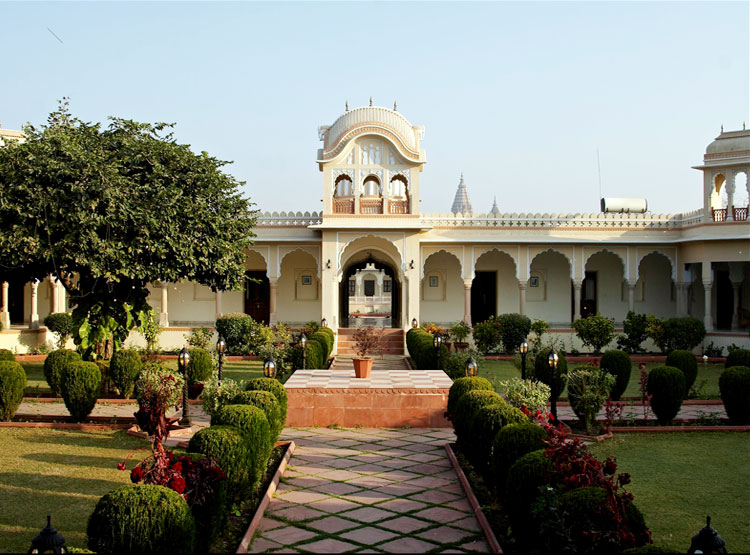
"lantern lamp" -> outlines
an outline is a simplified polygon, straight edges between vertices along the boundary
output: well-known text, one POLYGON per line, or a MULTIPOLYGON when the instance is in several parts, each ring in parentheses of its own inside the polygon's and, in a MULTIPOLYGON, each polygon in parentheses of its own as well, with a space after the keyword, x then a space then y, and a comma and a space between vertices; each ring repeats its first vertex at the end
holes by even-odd
POLYGON ((433 345, 436 351, 437 367, 438 369, 442 369, 441 360, 441 347, 443 340, 442 336, 439 331, 434 333, 433 338, 433 345))
POLYGON ((190 426, 191 422, 189 414, 188 391, 188 367, 190 360, 190 355, 187 348, 183 347, 178 356, 178 366, 182 372, 184 381, 183 386, 183 414, 179 423, 183 426, 190 426))
POLYGON ((263 370, 264 376, 268 378, 275 378, 276 374, 276 364, 273 358, 269 358, 264 361, 263 370))
POLYGON ((469 357, 466 362, 465 367, 465 375, 468 377, 473 377, 477 376, 478 372, 478 365, 473 357, 469 357))
POLYGON ((300 338, 300 342, 302 349, 302 370, 306 369, 306 352, 307 336, 303 333, 302 333, 300 338))
POLYGON ((551 411, 554 421, 557 422, 557 412, 556 401, 560 393, 557 389, 557 380, 558 382, 557 372, 559 361, 559 355, 551 347, 548 358, 549 365, 552 369, 551 394, 550 393, 551 405, 551 411))
POLYGON ((47 553, 51 552, 57 554, 69 553, 65 545, 65 539, 51 524, 51 515, 47 515, 47 526, 43 528, 37 536, 33 538, 29 553, 47 553))
POLYGON ((728 553, 725 540, 721 537, 715 529, 710 526, 711 516, 706 516, 706 526, 703 528, 692 538, 690 547, 688 551, 688 555, 692 555, 696 553, 714 553, 723 554, 728 553))
POLYGON ((226 342, 223 337, 219 336, 216 346, 216 348, 218 355, 218 380, 220 384, 222 380, 223 368, 223 364, 224 354, 226 350, 226 342))
POLYGON ((417 328, 418 326, 418 322, 416 318, 413 318, 411 322, 411 327, 413 328, 417 328))
POLYGON ((519 347, 519 351, 521 355, 521 361, 522 379, 525 380, 526 378, 526 359, 528 352, 528 343, 524 340, 519 347))
POLYGON ((559 358, 558 354, 553 350, 555 349, 550 349, 548 359, 550 367, 554 369, 553 370, 557 369, 559 362, 559 358))
POLYGON ((321 321, 321 327, 327 327, 327 320, 326 318, 322 318, 321 321))

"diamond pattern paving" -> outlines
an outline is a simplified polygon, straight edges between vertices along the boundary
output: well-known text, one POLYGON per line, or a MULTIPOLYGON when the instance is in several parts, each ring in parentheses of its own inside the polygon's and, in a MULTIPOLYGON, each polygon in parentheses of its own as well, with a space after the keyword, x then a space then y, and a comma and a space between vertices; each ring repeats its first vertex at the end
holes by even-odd
POLYGON ((489 548, 447 458, 443 444, 454 440, 452 433, 444 429, 417 428, 405 430, 379 429, 289 428, 284 430, 282 439, 293 440, 298 445, 284 478, 265 514, 257 535, 250 547, 249 552, 293 552, 338 553, 361 552, 411 553, 431 551, 488 552, 489 548))

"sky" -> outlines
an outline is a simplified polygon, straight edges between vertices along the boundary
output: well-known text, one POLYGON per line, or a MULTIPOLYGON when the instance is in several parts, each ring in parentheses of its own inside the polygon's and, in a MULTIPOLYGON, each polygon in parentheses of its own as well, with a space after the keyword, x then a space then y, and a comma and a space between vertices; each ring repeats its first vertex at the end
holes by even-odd
POLYGON ((748 2, 337 2, 267 3, 245 2, 90 3, 0 2, 3 49, 0 59, 0 121, 3 128, 19 129, 27 122, 41 125, 61 97, 69 97, 73 114, 86 121, 105 121, 110 116, 175 123, 178 141, 232 163, 225 170, 244 182, 244 191, 261 211, 321 210, 322 179, 316 161, 319 125, 331 125, 348 104, 352 108, 373 103, 398 109, 412 124, 424 125, 427 162, 421 175, 422 212, 449 212, 462 171, 475 212, 488 212, 495 196, 501 212, 597 212, 601 180, 602 196, 646 198, 653 213, 677 213, 702 207, 702 176, 690 167, 701 163, 706 146, 724 129, 735 130, 750 122, 750 11, 748 2))

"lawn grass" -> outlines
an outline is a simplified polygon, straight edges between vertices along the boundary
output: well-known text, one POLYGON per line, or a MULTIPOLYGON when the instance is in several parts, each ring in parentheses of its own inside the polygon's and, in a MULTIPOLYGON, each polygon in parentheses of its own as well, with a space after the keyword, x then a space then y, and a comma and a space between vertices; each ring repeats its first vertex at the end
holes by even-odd
MULTIPOLYGON (((716 399, 720 398, 718 382, 720 374, 724 369, 723 364, 706 364, 698 363, 698 374, 694 385, 694 389, 701 389, 702 383, 702 394, 697 398, 704 399, 709 398, 716 399)), ((508 379, 521 376, 521 372, 510 361, 492 360, 486 360, 480 364, 479 375, 491 381, 497 391, 499 387, 499 382, 508 379)), ((640 371, 637 363, 633 363, 629 383, 623 396, 640 398, 640 371)), ((649 371, 658 366, 663 366, 663 363, 646 363, 646 370, 649 371)), ((569 371, 583 363, 572 363, 568 367, 569 371)), ((530 358, 527 364, 527 369, 532 366, 533 362, 530 358)), ((562 392, 562 397, 566 397, 566 392, 562 392)))
POLYGON ((1 428, 0 439, 3 446, 3 465, 0 478, 0 552, 27 552, 32 540, 46 524, 46 514, 52 514, 52 523, 65 538, 67 547, 86 548, 85 532, 88 519, 100 497, 115 488, 130 483, 129 472, 118 471, 117 466, 133 449, 142 448, 128 463, 128 470, 150 453, 149 444, 143 440, 128 436, 122 431, 87 431, 19 428, 1 428))
POLYGON ((631 434, 616 435, 613 439, 591 447, 600 460, 611 454, 617 457, 619 472, 629 472, 633 481, 627 488, 635 497, 634 501, 644 514, 655 544, 674 552, 687 553, 691 539, 705 523, 706 514, 712 517, 711 524, 725 540, 730 553, 750 553, 750 467, 747 463, 750 456, 750 434, 737 432, 727 433, 705 433, 631 434))

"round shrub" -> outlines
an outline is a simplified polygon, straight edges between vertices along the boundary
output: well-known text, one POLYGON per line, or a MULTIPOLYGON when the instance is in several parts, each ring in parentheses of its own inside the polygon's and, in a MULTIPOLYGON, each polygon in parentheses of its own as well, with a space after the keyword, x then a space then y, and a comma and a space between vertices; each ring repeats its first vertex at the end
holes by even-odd
POLYGON ((327 345, 327 352, 329 356, 333 350, 335 341, 335 337, 334 333, 330 328, 324 327, 320 327, 316 330, 314 335, 321 334, 323 337, 327 345))
POLYGON ((211 421, 211 425, 226 425, 235 427, 244 435, 250 452, 250 465, 251 489, 255 489, 262 478, 272 447, 269 423, 263 411, 257 407, 246 405, 227 405, 218 411, 211 421))
POLYGON ((724 370, 720 376, 719 381, 719 387, 723 403, 728 416, 732 423, 740 425, 745 425, 750 424, 750 367, 744 366, 736 366, 724 370))
POLYGON ((197 348, 193 348, 189 350, 190 358, 187 369, 188 385, 191 386, 199 382, 204 382, 211 378, 213 370, 213 360, 211 354, 206 350, 197 348))
POLYGON ((544 449, 539 449, 523 455, 516 460, 508 470, 505 487, 506 505, 514 508, 508 512, 514 534, 523 538, 533 533, 533 527, 534 523, 531 517, 531 507, 539 494, 539 488, 550 481, 554 466, 552 462, 546 455, 544 449))
POLYGON ((324 355, 327 361, 328 356, 329 356, 333 349, 333 340, 332 333, 330 335, 319 330, 309 336, 308 340, 318 341, 324 349, 324 355))
POLYGON ((507 425, 500 430, 494 439, 492 445, 492 470, 495 476, 497 491, 498 495, 504 495, 508 471, 518 458, 526 454, 546 447, 545 440, 547 435, 543 428, 527 420, 527 422, 507 425))
POLYGON ((670 352, 667 356, 665 366, 674 367, 680 369, 685 376, 685 389, 684 398, 686 398, 697 377, 698 367, 696 358, 691 351, 684 350, 675 350, 670 352))
POLYGON ((225 339, 227 346, 227 353, 233 355, 247 355, 249 349, 247 337, 254 323, 252 317, 243 313, 228 313, 216 319, 215 326, 218 334, 225 339))
POLYGON ((475 414, 471 431, 472 442, 470 447, 469 458, 476 469, 485 476, 485 481, 489 483, 493 478, 490 470, 491 450, 494 438, 501 429, 509 424, 529 422, 527 416, 516 407, 502 403, 481 407, 475 414))
POLYGON ((602 355, 599 365, 601 369, 614 376, 616 381, 610 392, 610 396, 614 401, 618 401, 625 391, 630 379, 632 364, 630 356, 623 351, 617 350, 608 350, 602 355))
POLYGON ((263 377, 264 378, 255 378, 248 381, 246 387, 246 391, 266 391, 272 393, 276 398, 279 403, 280 411, 280 419, 283 427, 285 425, 287 412, 288 402, 287 394, 284 385, 277 380, 263 377))
POLYGON ((109 369, 109 373, 110 377, 119 391, 123 398, 128 399, 132 396, 137 377, 143 366, 139 353, 132 350, 118 350, 113 356, 110 362, 109 369))
POLYGON ((492 384, 487 379, 479 377, 462 377, 454 381, 449 391, 447 406, 447 411, 449 415, 454 415, 458 401, 466 392, 477 389, 482 390, 494 391, 492 384))
POLYGON ((476 438, 472 437, 471 432, 473 428, 476 415, 479 409, 486 406, 493 405, 506 404, 502 397, 494 391, 480 390, 473 390, 464 394, 459 400, 457 404, 455 413, 452 420, 458 444, 467 452, 470 452, 476 438))
POLYGON ((556 372, 553 373, 553 369, 549 364, 549 349, 542 349, 537 354, 534 361, 533 372, 532 377, 548 385, 551 389, 550 401, 553 398, 558 399, 565 389, 567 382, 567 364, 564 353, 557 351, 558 357, 558 366, 556 372))
POLYGON ((0 420, 5 421, 10 421, 23 399, 23 395, 26 384, 26 375, 22 366, 18 363, 11 361, 0 361, 0 420))
POLYGON ((504 351, 509 354, 515 353, 520 345, 528 336, 531 330, 531 322, 530 317, 516 313, 503 314, 497 317, 497 321, 499 325, 499 330, 504 351))
POLYGON ((305 350, 305 366, 309 369, 320 369, 324 367, 327 361, 324 350, 324 347, 320 341, 316 340, 308 340, 305 350))
POLYGON ((245 436, 240 430, 232 426, 217 425, 204 428, 195 433, 189 442, 187 450, 191 453, 200 453, 214 460, 227 476, 228 485, 227 490, 232 498, 232 500, 241 498, 252 493, 254 476, 250 476, 253 465, 252 454, 245 436))
POLYGON ((194 550, 195 532, 195 522, 190 509, 180 494, 164 486, 156 485, 126 485, 108 493, 99 500, 88 522, 87 532, 89 549, 99 554, 130 553, 190 553, 194 550))
POLYGON ((11 362, 15 361, 15 356, 13 352, 7 349, 0 349, 0 361, 11 361, 11 362))
POLYGON ((60 389, 66 407, 75 422, 82 422, 92 411, 97 401, 100 392, 101 380, 101 372, 95 363, 79 361, 68 364, 63 368, 60 383, 60 389))
POLYGON ((272 443, 275 444, 278 440, 284 424, 281 420, 281 415, 279 402, 272 393, 265 391, 254 390, 256 391, 245 391, 238 394, 231 403, 233 404, 254 406, 262 410, 266 416, 270 429, 272 443))
POLYGON ((44 362, 43 369, 46 381, 55 396, 60 395, 60 381, 63 368, 74 362, 82 361, 80 355, 74 351, 66 349, 58 349, 48 354, 44 362))
POLYGON ((680 409, 685 391, 685 376, 682 371, 677 368, 666 366, 653 368, 648 376, 647 385, 647 391, 652 397, 650 402, 652 410, 661 424, 667 424, 676 416, 680 409))
POLYGON ((750 350, 746 349, 734 349, 728 353, 725 362, 725 368, 730 368, 736 366, 741 366, 750 367, 750 350))
POLYGON ((65 312, 60 313, 52 313, 45 317, 43 321, 45 327, 46 327, 52 332, 58 335, 58 348, 64 348, 65 344, 71 335, 74 328, 72 316, 65 312))

